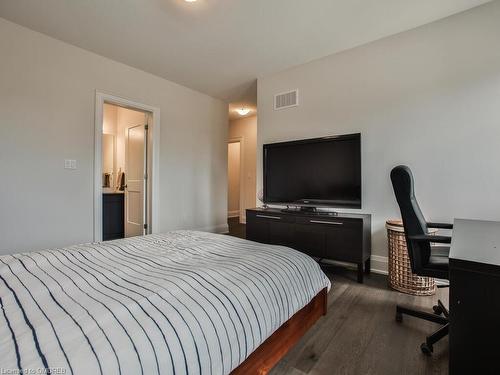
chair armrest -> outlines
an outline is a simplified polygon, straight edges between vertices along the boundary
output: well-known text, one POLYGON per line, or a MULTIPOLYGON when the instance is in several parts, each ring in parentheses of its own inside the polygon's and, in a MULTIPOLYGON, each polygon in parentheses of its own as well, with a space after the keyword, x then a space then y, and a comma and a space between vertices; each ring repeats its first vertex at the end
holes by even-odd
POLYGON ((451 242, 451 237, 447 236, 435 235, 416 235, 407 237, 411 240, 419 242, 440 243, 450 244, 451 242))
POLYGON ((429 228, 442 229, 453 229, 453 224, 446 223, 442 223, 428 222, 427 225, 429 228))

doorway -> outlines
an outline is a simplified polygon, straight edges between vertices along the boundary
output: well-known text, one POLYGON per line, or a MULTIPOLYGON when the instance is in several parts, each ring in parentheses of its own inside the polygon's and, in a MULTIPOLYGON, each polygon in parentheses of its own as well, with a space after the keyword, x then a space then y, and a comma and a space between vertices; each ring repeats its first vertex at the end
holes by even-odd
POLYGON ((240 141, 233 141, 228 143, 228 218, 240 217, 241 184, 241 145, 240 141))
POLYGON ((233 138, 228 141, 228 200, 227 204, 228 210, 228 223, 229 233, 237 236, 241 238, 245 238, 245 227, 242 223, 241 218, 244 217, 245 209, 244 199, 245 195, 244 172, 244 160, 243 156, 244 146, 242 137, 236 137, 238 138, 233 138))
POLYGON ((94 240, 98 241, 146 235, 157 231, 157 213, 153 204, 158 193, 158 162, 159 110, 151 107, 103 94, 98 94, 96 106, 95 186, 94 215, 94 240))

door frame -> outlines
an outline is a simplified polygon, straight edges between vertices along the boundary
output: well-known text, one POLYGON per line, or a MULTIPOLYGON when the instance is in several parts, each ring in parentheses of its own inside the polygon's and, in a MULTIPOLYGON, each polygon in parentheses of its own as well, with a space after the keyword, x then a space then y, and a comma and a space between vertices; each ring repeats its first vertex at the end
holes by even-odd
POLYGON ((160 133, 160 109, 155 107, 111 94, 96 90, 95 95, 95 109, 94 140, 94 179, 93 236, 94 242, 102 241, 102 211, 103 207, 102 198, 102 144, 104 104, 106 103, 126 108, 149 112, 151 115, 151 120, 148 124, 150 137, 152 139, 151 148, 151 176, 148 176, 148 180, 151 185, 151 195, 149 204, 150 210, 150 218, 147 233, 157 233, 159 230, 159 190, 160 186, 159 181, 160 133))
MULTIPOLYGON (((234 143, 240 143, 240 158, 239 156, 240 164, 239 168, 240 170, 240 174, 239 178, 240 182, 239 201, 239 222, 244 224, 245 220, 245 210, 244 206, 245 198, 245 185, 244 170, 245 172, 244 165, 244 138, 240 136, 241 137, 235 137, 228 139, 227 144, 234 143)), ((229 190, 228 193, 229 195, 229 190)), ((229 214, 229 210, 228 211, 229 214)))

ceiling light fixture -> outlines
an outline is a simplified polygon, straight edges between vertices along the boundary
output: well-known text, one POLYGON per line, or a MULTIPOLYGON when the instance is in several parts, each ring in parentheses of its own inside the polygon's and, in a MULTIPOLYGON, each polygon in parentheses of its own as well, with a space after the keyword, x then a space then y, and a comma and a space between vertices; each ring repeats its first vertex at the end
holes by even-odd
POLYGON ((187 2, 195 2, 198 0, 184 0, 187 2))
POLYGON ((250 111, 250 109, 243 108, 235 110, 237 111, 239 115, 243 116, 247 115, 250 111))

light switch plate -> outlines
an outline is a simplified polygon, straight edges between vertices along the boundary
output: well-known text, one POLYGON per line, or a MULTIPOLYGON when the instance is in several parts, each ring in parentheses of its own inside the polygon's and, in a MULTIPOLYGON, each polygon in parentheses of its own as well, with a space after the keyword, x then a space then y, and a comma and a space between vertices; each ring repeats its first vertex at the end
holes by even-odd
POLYGON ((76 160, 70 159, 65 159, 64 162, 64 169, 76 169, 76 160))

